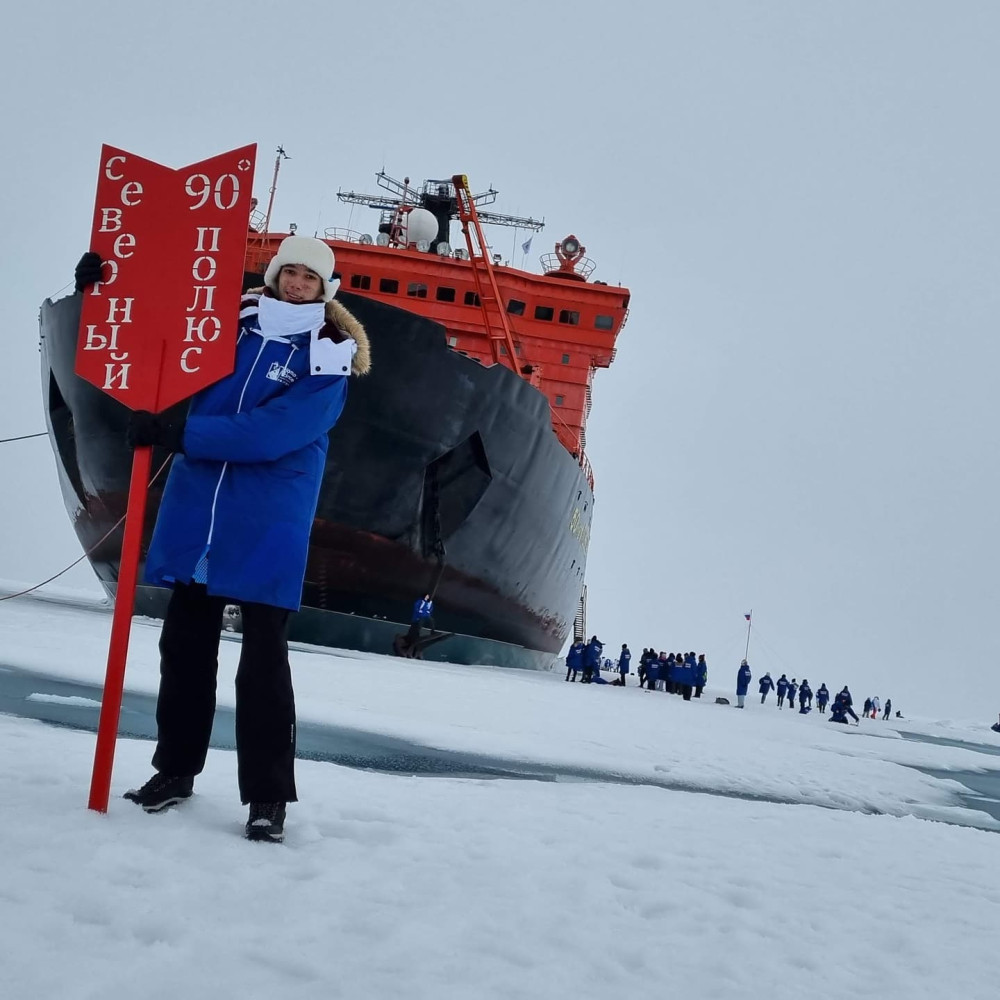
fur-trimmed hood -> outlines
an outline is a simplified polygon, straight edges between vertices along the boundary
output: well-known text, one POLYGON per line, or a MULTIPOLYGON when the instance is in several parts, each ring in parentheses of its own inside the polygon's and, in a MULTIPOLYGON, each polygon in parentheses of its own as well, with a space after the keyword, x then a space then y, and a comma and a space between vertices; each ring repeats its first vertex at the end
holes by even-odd
MULTIPOLYGON (((353 339, 358 347, 352 361, 352 375, 359 376, 367 374, 371 371, 371 353, 369 339, 363 326, 344 305, 332 299, 324 303, 325 323, 318 335, 321 338, 328 338, 337 344, 346 339, 353 339)), ((270 289, 262 287, 247 290, 246 295, 261 295, 274 296, 270 289)))

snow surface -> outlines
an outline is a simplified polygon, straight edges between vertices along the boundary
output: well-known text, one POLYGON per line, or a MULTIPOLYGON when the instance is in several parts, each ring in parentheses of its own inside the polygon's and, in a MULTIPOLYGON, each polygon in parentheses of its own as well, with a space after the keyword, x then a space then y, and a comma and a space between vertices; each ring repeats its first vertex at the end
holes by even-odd
MULTIPOLYGON (((540 762, 597 768, 668 784, 672 789, 600 782, 503 780, 387 775, 303 760, 297 766, 300 802, 290 806, 284 846, 244 842, 233 753, 213 750, 192 800, 161 816, 148 816, 119 797, 150 774, 151 743, 119 739, 109 814, 86 810, 94 736, 0 715, 0 859, 0 995, 5 998, 210 997, 604 998, 666 994, 677 997, 993 997, 995 945, 1000 928, 999 822, 964 803, 961 786, 914 769, 987 771, 993 759, 969 749, 905 741, 896 729, 989 744, 983 725, 923 720, 841 727, 749 700, 746 712, 713 704, 715 694, 730 696, 736 670, 713 665, 705 700, 688 703, 664 694, 563 683, 561 675, 400 661, 376 655, 300 647, 292 655, 300 719, 389 734, 432 746, 540 762)), ((103 678, 111 616, 96 606, 75 608, 24 599, 0 603, 0 664, 93 683, 103 678)), ((126 687, 156 692, 158 623, 135 620, 126 687)), ((222 643, 219 701, 230 706, 238 643, 222 643)))

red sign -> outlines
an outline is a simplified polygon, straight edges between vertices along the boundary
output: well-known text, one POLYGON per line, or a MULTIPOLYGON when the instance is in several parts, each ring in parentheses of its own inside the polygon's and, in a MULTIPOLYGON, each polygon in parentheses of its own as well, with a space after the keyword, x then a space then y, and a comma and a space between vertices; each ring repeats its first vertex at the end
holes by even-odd
POLYGON ((134 410, 162 411, 232 372, 256 152, 255 143, 176 170, 113 147, 103 146, 90 248, 104 260, 103 279, 84 295, 75 373, 134 410))

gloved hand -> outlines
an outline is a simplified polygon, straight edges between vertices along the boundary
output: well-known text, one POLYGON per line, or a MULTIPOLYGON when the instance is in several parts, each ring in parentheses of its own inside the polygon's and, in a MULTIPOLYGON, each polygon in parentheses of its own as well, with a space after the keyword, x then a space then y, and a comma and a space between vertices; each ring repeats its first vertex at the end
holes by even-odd
POLYGON ((83 254, 76 266, 74 274, 75 282, 75 290, 79 292, 85 291, 90 286, 100 281, 102 277, 101 270, 103 263, 98 253, 89 251, 83 254))
POLYGON ((169 451, 183 453, 183 438, 186 416, 170 417, 165 414, 155 414, 141 410, 132 413, 126 433, 127 444, 133 449, 140 446, 160 446, 169 451))

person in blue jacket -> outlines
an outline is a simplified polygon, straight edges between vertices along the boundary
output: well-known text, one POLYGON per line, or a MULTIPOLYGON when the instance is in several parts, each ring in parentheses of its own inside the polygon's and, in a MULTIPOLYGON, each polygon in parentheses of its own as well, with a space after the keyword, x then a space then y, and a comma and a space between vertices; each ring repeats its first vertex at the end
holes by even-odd
POLYGON ((433 611, 433 601, 430 594, 425 594, 422 598, 418 598, 414 603, 413 611, 411 620, 423 624, 427 622, 432 617, 433 611))
POLYGON ((786 675, 783 673, 779 678, 776 684, 777 703, 777 707, 782 708, 788 687, 788 681, 786 675))
POLYGON ((565 660, 567 668, 566 681, 576 681, 578 671, 582 670, 585 645, 581 639, 576 639, 570 647, 565 660))
POLYGON ((788 706, 792 709, 794 709, 796 696, 798 688, 797 680, 794 678, 788 682, 787 689, 787 698, 788 706))
POLYGON ((764 704, 768 693, 774 689, 774 683, 768 671, 766 672, 759 682, 759 690, 761 697, 761 704, 764 704))
POLYGON ((145 582, 172 590, 160 637, 160 682, 156 713, 158 729, 153 778, 124 796, 152 813, 176 804, 192 795, 194 779, 204 768, 214 717, 218 651, 224 608, 231 603, 240 605, 243 637, 236 683, 236 737, 239 792, 250 813, 244 831, 249 840, 282 841, 286 803, 297 801, 294 773, 296 717, 286 638, 289 615, 300 605, 311 529, 325 469, 329 435, 344 408, 350 374, 364 374, 370 368, 369 343, 362 325, 334 298, 339 284, 332 250, 322 240, 292 235, 284 240, 265 271, 265 287, 246 294, 241 303, 233 373, 193 396, 186 414, 134 412, 126 435, 131 446, 156 446, 175 453, 145 563, 145 582))
POLYGON ((696 681, 697 671, 697 658, 694 651, 690 651, 683 656, 680 674, 680 683, 677 689, 685 701, 691 700, 696 681))
MULTIPOLYGON (((647 691, 655 691, 657 687, 658 682, 661 678, 661 660, 656 656, 651 656, 646 667, 646 677, 647 691)), ((651 649, 651 654, 655 651, 651 649)), ((665 669, 665 660, 664 665, 663 669, 665 669)))
POLYGON ((800 712, 811 710, 811 706, 813 694, 807 679, 804 679, 799 688, 799 696, 800 712))
POLYGON ((708 667, 704 652, 703 654, 699 654, 695 668, 695 674, 694 679, 695 685, 694 698, 700 698, 707 683, 708 675, 708 667))
POLYGON ((433 601, 430 594, 425 594, 422 598, 418 598, 414 603, 411 619, 411 624, 406 638, 408 643, 413 643, 419 640, 422 628, 426 627, 433 630, 433 601))
POLYGON ((582 683, 590 683, 594 680, 595 676, 599 676, 601 655, 603 650, 603 645, 595 635, 591 639, 584 650, 583 661, 583 672, 582 683))
POLYGON ((657 686, 667 693, 674 693, 680 690, 682 661, 681 656, 672 652, 665 655, 661 653, 658 659, 658 681, 657 686))
POLYGON ((745 698, 748 691, 752 676, 751 670, 746 659, 743 659, 738 671, 736 692, 737 696, 737 708, 745 708, 745 698))
POLYGON ((816 700, 818 709, 821 714, 825 714, 826 707, 829 701, 830 695, 824 681, 816 693, 816 700))
POLYGON ((631 653, 627 645, 623 642, 621 651, 617 663, 617 669, 620 676, 620 680, 621 686, 626 686, 626 675, 630 672, 629 663, 630 665, 631 653))
POLYGON ((857 725, 859 720, 853 709, 851 696, 846 686, 843 690, 836 695, 831 710, 829 721, 844 724, 848 724, 847 718, 848 714, 853 718, 857 725))
POLYGON ((847 724, 847 715, 851 716, 857 725, 859 722, 859 718, 853 710, 853 699, 846 684, 843 690, 835 697, 831 712, 831 716, 829 721, 847 724))

